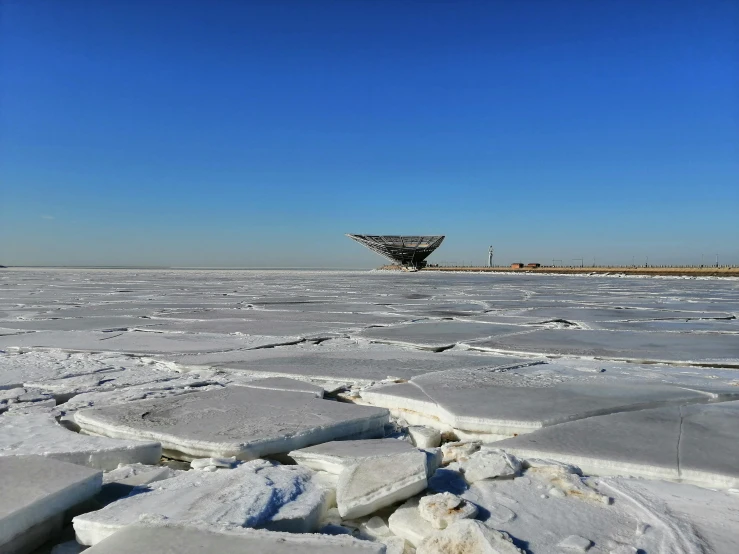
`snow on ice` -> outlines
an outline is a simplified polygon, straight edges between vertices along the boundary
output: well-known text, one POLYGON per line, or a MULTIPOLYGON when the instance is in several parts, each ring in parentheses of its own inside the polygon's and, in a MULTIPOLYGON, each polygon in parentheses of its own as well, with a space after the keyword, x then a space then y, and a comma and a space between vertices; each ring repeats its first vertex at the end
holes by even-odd
POLYGON ((124 554, 171 550, 178 551, 433 554, 465 552, 631 554, 735 554, 739 549, 739 435, 739 281, 730 279, 682 279, 370 272, 10 269, 0 272, 0 551, 29 552, 46 541, 34 554, 77 554, 88 543, 90 554, 124 554))

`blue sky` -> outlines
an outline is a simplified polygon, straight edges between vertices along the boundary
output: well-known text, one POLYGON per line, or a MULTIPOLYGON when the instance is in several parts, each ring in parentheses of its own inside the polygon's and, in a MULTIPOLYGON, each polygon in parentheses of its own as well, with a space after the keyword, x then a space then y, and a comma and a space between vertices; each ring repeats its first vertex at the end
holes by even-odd
POLYGON ((382 260, 345 237, 343 233, 439 233, 448 237, 431 261, 484 263, 491 243, 500 262, 583 258, 605 262, 699 263, 701 256, 739 265, 739 4, 729 0, 529 0, 483 1, 343 0, 281 1, 7 0, 0 9, 0 264, 374 267, 382 260))

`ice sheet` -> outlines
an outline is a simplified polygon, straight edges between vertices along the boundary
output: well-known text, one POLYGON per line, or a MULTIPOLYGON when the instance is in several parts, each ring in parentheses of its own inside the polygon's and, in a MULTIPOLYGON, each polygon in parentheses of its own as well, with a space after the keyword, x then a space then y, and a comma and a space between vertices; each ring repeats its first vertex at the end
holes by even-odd
POLYGON ((739 393, 735 388, 726 387, 719 392, 704 391, 697 387, 690 388, 650 381, 583 377, 578 380, 555 374, 493 370, 454 370, 432 373, 416 377, 409 383, 382 385, 363 390, 361 396, 363 403, 388 408, 397 416, 406 418, 410 423, 422 423, 446 431, 451 429, 468 433, 481 433, 499 436, 512 436, 568 421, 616 412, 636 410, 670 404, 689 402, 705 402, 722 396, 728 398, 739 393))
POLYGON ((234 529, 215 531, 199 527, 168 525, 164 524, 146 526, 140 525, 128 527, 87 550, 88 554, 140 554, 144 552, 175 552, 179 554, 200 554, 204 552, 217 552, 221 554, 242 554, 247 552, 277 554, 384 554, 383 544, 357 540, 350 537, 331 537, 324 535, 301 535, 249 530, 238 531, 234 529))
POLYGON ((739 413, 739 401, 712 404, 682 405, 615 414, 590 418, 542 429, 533 433, 501 441, 494 445, 522 457, 551 458, 578 465, 585 471, 595 474, 637 476, 685 481, 718 488, 739 487, 739 468, 735 462, 739 457, 739 426, 735 425, 739 413))
POLYGON ((552 329, 539 329, 531 332, 466 342, 469 347, 489 351, 513 354, 530 353, 541 355, 551 355, 626 360, 640 362, 658 362, 721 365, 739 368, 739 339, 735 334, 650 332, 552 329))
POLYGON ((356 336, 374 341, 392 344, 408 345, 428 350, 441 350, 449 348, 462 341, 468 341, 493 336, 500 337, 527 330, 526 328, 513 325, 501 325, 485 323, 476 323, 460 321, 423 321, 421 322, 372 328, 356 333, 356 336))
POLYGON ((255 335, 223 335, 212 333, 161 333, 153 331, 132 330, 104 332, 92 331, 42 331, 17 335, 0 336, 0 348, 4 349, 13 347, 62 348, 69 350, 98 352, 102 350, 135 354, 171 354, 257 348, 293 343, 304 340, 300 337, 274 337, 255 335))
POLYGON ((361 435, 372 438, 383 435, 383 425, 389 421, 389 413, 383 409, 351 405, 319 399, 303 393, 261 390, 246 387, 233 386, 222 389, 154 400, 147 400, 115 406, 82 410, 75 413, 75 421, 84 431, 119 438, 147 439, 160 441, 166 452, 181 459, 235 456, 239 459, 251 459, 265 455, 282 453, 321 442, 361 435))
MULTIPOLYGON (((642 441, 671 446, 682 475, 707 481, 728 471, 736 453, 722 445, 736 443, 730 423, 735 417, 683 404, 728 400, 739 383, 734 345, 739 311, 739 280, 624 278, 617 277, 365 272, 173 270, 10 270, 0 271, 0 386, 6 390, 0 408, 12 413, 45 411, 65 416, 83 407, 122 404, 144 398, 186 397, 198 388, 228 387, 266 377, 300 379, 299 390, 325 387, 342 399, 366 402, 365 388, 381 382, 398 381, 381 389, 395 413, 404 417, 398 424, 425 424, 466 437, 495 440, 503 435, 453 427, 493 430, 488 424, 502 418, 511 433, 511 424, 548 425, 534 435, 580 423, 602 421, 605 427, 594 436, 621 435, 620 426, 607 426, 610 417, 641 413, 636 409, 662 405, 684 414, 677 444, 665 439, 664 425, 640 440, 641 429, 619 439, 622 452, 638 458, 642 441), (399 329, 407 346, 369 342, 396 338, 399 329), (465 349, 465 343, 481 343, 491 353, 465 349), (511 328, 515 334, 502 337, 486 332, 511 328), (720 437, 706 446, 705 437, 720 437)), ((570 491, 526 476, 494 484, 506 487, 530 480, 515 506, 497 498, 487 507, 494 528, 508 531, 523 549, 548 552, 592 542, 589 553, 632 551, 693 552, 692 520, 700 534, 710 535, 700 515, 640 490, 609 491, 615 503, 589 506, 598 494, 576 487, 570 491), (573 490, 589 499, 573 498, 573 490), (628 500, 637 492, 642 500, 628 500)), ((457 492, 467 488, 456 461, 433 477, 434 487, 453 484, 445 475, 457 475, 457 492)), ((682 483, 669 493, 687 506, 695 495, 682 483)), ((718 509, 716 529, 733 530, 735 523, 718 509)), ((213 415, 203 429, 234 421, 213 415)), ((710 542, 701 552, 721 551, 721 541, 710 542)), ((608 452, 604 460, 612 465, 624 462, 608 452)), ((725 512, 732 506, 716 499, 725 512)))
POLYGON ((306 343, 272 349, 228 352, 198 355, 185 355, 177 358, 177 364, 182 367, 206 367, 263 376, 274 375, 297 378, 318 378, 326 380, 342 380, 367 384, 389 378, 408 379, 420 374, 452 368, 476 368, 509 365, 521 359, 517 358, 470 352, 451 351, 440 353, 433 353, 415 349, 408 349, 379 344, 370 344, 348 339, 337 339, 318 344, 306 343))
POLYGON ((63 427, 51 416, 44 414, 5 414, 0 417, 0 457, 10 457, 28 455, 37 455, 97 469, 108 470, 117 468, 119 464, 137 463, 148 464, 157 464, 161 456, 161 446, 158 442, 126 440, 81 435, 63 427))

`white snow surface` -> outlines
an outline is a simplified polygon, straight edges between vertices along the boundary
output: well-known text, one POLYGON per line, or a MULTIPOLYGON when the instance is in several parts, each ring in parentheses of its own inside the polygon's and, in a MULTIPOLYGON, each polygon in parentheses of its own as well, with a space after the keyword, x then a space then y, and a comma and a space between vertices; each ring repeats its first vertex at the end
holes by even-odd
MULTIPOLYGON (((733 554, 737 551, 735 417, 732 400, 739 400, 739 280, 478 274, 288 271, 0 269, 0 409, 1 417, 42 416, 74 429, 77 413, 123 410, 134 419, 121 426, 117 417, 90 432, 131 432, 124 437, 159 441, 142 435, 144 426, 177 437, 170 445, 181 459, 230 457, 245 447, 247 458, 267 453, 266 442, 283 452, 309 445, 296 440, 309 427, 317 444, 335 438, 322 431, 329 428, 346 430, 345 419, 306 407, 334 405, 357 414, 366 409, 311 397, 322 389, 328 397, 388 408, 396 418, 392 436, 413 438, 406 426, 423 425, 450 440, 480 440, 472 448, 444 445, 448 465, 432 475, 428 492, 453 492, 478 506, 478 519, 494 530, 509 533, 514 545, 534 554, 569 551, 557 544, 589 545, 587 553, 682 552, 733 554), (466 481, 463 470, 478 450, 502 447, 523 459, 522 476, 466 481), (313 405, 298 400, 235 410, 212 401, 200 420, 188 397, 240 394, 243 384, 262 395, 294 395, 313 405), (675 483, 606 477, 612 473, 672 479, 675 483), (545 458, 582 465, 584 477, 545 458), (156 407, 153 414, 135 411, 147 402, 156 407), (299 382, 268 381, 266 388, 256 380, 288 378, 299 382), (184 416, 178 430, 169 410, 184 416), (138 414, 147 425, 133 424, 138 414)), ((379 510, 395 533, 418 545, 435 529, 418 514, 416 497, 403 507, 379 510)), ((157 478, 173 480, 167 470, 124 470, 110 485, 133 486, 157 478)), ((33 451, 47 451, 45 434, 28 433, 18 444, 33 451)), ((332 501, 338 476, 322 473, 313 478, 332 501)), ((333 523, 348 529, 366 528, 365 523, 342 520, 336 509, 333 523)), ((401 553, 400 537, 384 536, 388 552, 401 553)), ((331 537, 319 537, 313 546, 291 542, 290 548, 320 549, 331 537)), ((203 479, 240 470, 222 468, 212 473, 190 472, 203 479)), ((141 552, 147 548, 128 539, 117 546, 141 552)), ((109 459, 114 468, 127 460, 116 454, 109 459)), ((414 433, 417 444, 436 435, 414 433)), ((377 421, 372 436, 381 437, 383 424, 377 421)), ((360 547, 377 548, 383 545, 364 541, 360 547)))
POLYGON ((86 545, 93 545, 122 528, 135 523, 145 514, 163 516, 169 521, 182 524, 202 522, 215 529, 224 526, 236 526, 294 532, 311 532, 316 530, 320 518, 327 508, 328 493, 321 487, 312 482, 313 471, 296 466, 282 466, 256 459, 231 470, 212 472, 191 471, 135 489, 131 495, 115 502, 96 512, 91 512, 75 517, 73 522, 77 540, 86 545))

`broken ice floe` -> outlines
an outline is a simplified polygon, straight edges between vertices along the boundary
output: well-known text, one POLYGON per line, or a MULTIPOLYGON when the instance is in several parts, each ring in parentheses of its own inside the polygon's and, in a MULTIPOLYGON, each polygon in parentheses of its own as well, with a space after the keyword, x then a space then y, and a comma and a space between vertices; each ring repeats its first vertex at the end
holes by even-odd
POLYGON ((114 439, 105 437, 85 436, 66 429, 51 416, 44 414, 5 414, 0 417, 0 457, 30 455, 38 455, 62 461, 104 470, 116 469, 122 463, 158 464, 161 456, 161 446, 159 442, 114 439))
POLYGON ((473 518, 478 511, 476 506, 449 492, 422 497, 419 502, 419 512, 422 518, 431 523, 435 529, 443 529, 455 522, 461 519, 473 518))
POLYGON ((69 350, 97 352, 103 350, 142 355, 153 355, 165 353, 175 355, 181 353, 208 352, 236 349, 261 348, 283 344, 288 344, 302 341, 302 337, 277 337, 250 335, 222 335, 214 333, 161 333, 150 330, 125 330, 108 332, 90 331, 42 331, 20 335, 0 336, 0 347, 63 348, 69 350))
POLYGON ((427 350, 439 351, 450 348, 460 341, 477 339, 494 336, 502 336, 527 330, 518 326, 455 321, 430 321, 367 329, 356 334, 356 336, 379 342, 412 346, 427 350))
POLYGON ((375 438, 383 435, 390 414, 384 409, 351 405, 319 399, 310 394, 232 386, 223 389, 154 400, 147 400, 120 405, 77 411, 74 419, 83 431, 109 437, 160 441, 166 454, 179 459, 234 456, 238 459, 246 460, 268 455, 283 453, 299 448, 340 438, 375 438))
POLYGON ((361 392, 362 403, 388 408, 395 415, 412 423, 428 425, 444 431, 452 431, 461 437, 482 437, 493 440, 531 432, 541 428, 570 421, 617 412, 643 409, 663 405, 690 402, 699 402, 736 397, 739 390, 730 386, 719 390, 709 387, 703 390, 653 382, 620 380, 614 379, 596 382, 585 381, 540 382, 523 374, 478 370, 454 370, 447 372, 438 372, 420 376, 407 383, 382 385, 366 389, 361 392))
POLYGON ((325 390, 321 387, 297 380, 281 377, 271 377, 269 378, 258 379, 242 384, 244 386, 256 389, 279 391, 302 392, 314 396, 318 398, 322 398, 325 390))
POLYGON ((290 452, 290 456, 299 464, 304 466, 338 475, 336 486, 336 500, 340 517, 349 519, 370 514, 379 509, 419 493, 426 489, 429 470, 426 453, 415 448, 407 442, 391 439, 380 440, 340 441, 322 444, 299 450, 290 452))
POLYGON ((739 340, 735 334, 705 333, 685 333, 552 329, 540 329, 528 333, 510 334, 505 336, 465 342, 468 347, 482 350, 510 354, 528 353, 542 355, 551 355, 624 360, 639 362, 652 362, 723 365, 739 368, 739 340))
POLYGON ((465 519, 456 522, 441 531, 436 531, 425 538, 416 550, 417 554, 447 554, 451 552, 459 551, 460 547, 466 552, 474 553, 517 554, 524 554, 524 552, 515 546, 512 540, 505 534, 493 529, 488 528, 478 521, 465 519))
POLYGON ((598 474, 614 474, 687 481, 711 487, 730 488, 739 486, 739 466, 735 463, 739 456, 739 427, 736 423, 739 413, 739 401, 712 404, 680 405, 601 416, 565 423, 499 442, 495 445, 521 457, 552 458, 577 465, 587 472, 598 474))
POLYGON ((145 522, 125 528, 85 551, 91 554, 140 554, 144 552, 175 552, 179 554, 200 554, 206 552, 217 552, 221 554, 242 554, 247 552, 277 554, 386 554, 382 543, 363 541, 344 536, 310 535, 231 528, 213 530, 201 525, 175 525, 166 521, 155 521, 150 523, 145 522))
POLYGON ((25 456, 21 457, 0 457, 0 551, 4 553, 29 552, 60 532, 64 521, 64 515, 67 510, 94 496, 101 489, 102 473, 91 469, 38 456, 25 456))

